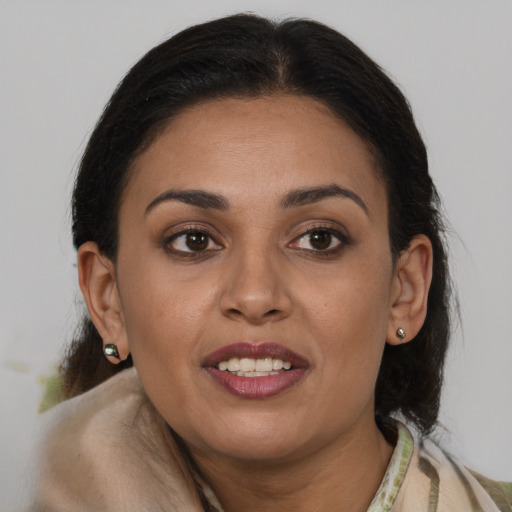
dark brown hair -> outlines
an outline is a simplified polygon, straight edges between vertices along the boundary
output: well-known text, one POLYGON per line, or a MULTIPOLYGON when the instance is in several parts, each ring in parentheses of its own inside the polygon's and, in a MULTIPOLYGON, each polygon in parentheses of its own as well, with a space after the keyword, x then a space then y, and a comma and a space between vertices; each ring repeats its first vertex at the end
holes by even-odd
MULTIPOLYGON (((415 341, 394 347, 386 344, 376 387, 376 413, 382 415, 400 412, 426 434, 435 426, 438 414, 444 362, 449 336, 449 281, 438 195, 429 174, 426 149, 416 127, 408 103, 398 88, 374 62, 353 43, 335 30, 311 20, 291 20, 276 22, 252 15, 235 15, 188 28, 151 50, 129 72, 113 94, 91 136, 80 165, 72 200, 73 240, 77 250, 85 241, 94 241, 105 255, 115 261, 118 243, 118 212, 120 199, 130 175, 131 163, 162 129, 169 120, 188 106, 210 99, 228 97, 255 97, 279 93, 308 96, 322 102, 347 123, 366 142, 376 157, 388 194, 390 247, 395 260, 416 234, 425 234, 432 241, 434 256, 433 279, 429 294, 427 318, 415 341)), ((111 365, 102 356, 102 341, 90 320, 86 317, 61 367, 67 397, 82 393, 132 364, 130 359, 116 366, 111 365)))

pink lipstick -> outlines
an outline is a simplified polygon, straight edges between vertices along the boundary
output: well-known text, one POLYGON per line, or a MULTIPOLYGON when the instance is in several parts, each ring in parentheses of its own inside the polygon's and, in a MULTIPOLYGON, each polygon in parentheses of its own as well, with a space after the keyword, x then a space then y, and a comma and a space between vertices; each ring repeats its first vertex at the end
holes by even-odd
POLYGON ((305 359, 294 352, 280 345, 273 343, 252 344, 248 343, 236 343, 221 348, 206 357, 203 366, 205 370, 214 380, 218 384, 233 395, 244 398, 266 398, 279 394, 297 383, 304 375, 309 365, 305 359))

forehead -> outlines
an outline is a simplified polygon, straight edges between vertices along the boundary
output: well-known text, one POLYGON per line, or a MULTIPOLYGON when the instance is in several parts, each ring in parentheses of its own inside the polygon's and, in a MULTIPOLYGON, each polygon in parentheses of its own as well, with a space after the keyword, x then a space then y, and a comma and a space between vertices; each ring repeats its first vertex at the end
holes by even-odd
POLYGON ((374 200, 385 196, 384 185, 380 179, 377 164, 367 144, 344 122, 322 103, 308 97, 285 95, 277 95, 264 98, 211 100, 186 109, 170 121, 166 128, 136 160, 125 195, 125 200, 136 190, 138 196, 148 202, 168 188, 203 188, 246 201, 248 195, 266 200, 274 196, 278 200, 288 189, 324 185, 333 183, 354 189, 368 199, 370 211, 374 200))

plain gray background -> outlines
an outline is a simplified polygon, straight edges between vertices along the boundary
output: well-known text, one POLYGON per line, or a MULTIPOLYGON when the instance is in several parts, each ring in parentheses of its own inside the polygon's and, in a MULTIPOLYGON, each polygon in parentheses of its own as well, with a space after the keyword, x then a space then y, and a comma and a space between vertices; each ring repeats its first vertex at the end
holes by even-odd
POLYGON ((376 1, 200 0, 176 1, 90 0, 0 1, 0 210, 1 220, 0 287, 0 509, 16 480, 15 474, 36 433, 35 421, 42 390, 39 379, 51 373, 74 326, 76 294, 75 255, 69 239, 69 200, 75 168, 89 133, 118 81, 135 61, 158 42, 188 25, 234 12, 249 11, 275 17, 306 16, 325 22, 349 36, 389 72, 409 98, 429 150, 432 173, 440 191, 453 232, 450 237, 453 272, 461 301, 462 325, 453 337, 443 397, 440 434, 443 443, 463 460, 490 477, 512 480, 512 341, 509 327, 512 308, 512 147, 512 2, 507 0, 404 0, 376 1))

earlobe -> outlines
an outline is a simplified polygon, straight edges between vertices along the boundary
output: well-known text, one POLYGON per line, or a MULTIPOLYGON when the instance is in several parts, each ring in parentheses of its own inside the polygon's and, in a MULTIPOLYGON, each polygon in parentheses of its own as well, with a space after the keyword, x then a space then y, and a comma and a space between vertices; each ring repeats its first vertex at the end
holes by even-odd
POLYGON ((411 241, 408 248, 401 253, 396 265, 394 278, 392 303, 389 316, 386 340, 390 345, 396 345, 410 341, 417 335, 425 320, 427 312, 427 302, 432 276, 433 254, 431 241, 424 235, 416 235, 411 241))
POLYGON ((78 261, 79 285, 87 305, 91 319, 103 340, 104 353, 109 361, 116 364, 128 357, 129 351, 122 310, 113 262, 99 251, 96 242, 86 242, 78 250, 78 261), (117 354, 104 348, 112 345, 116 346, 117 354))

